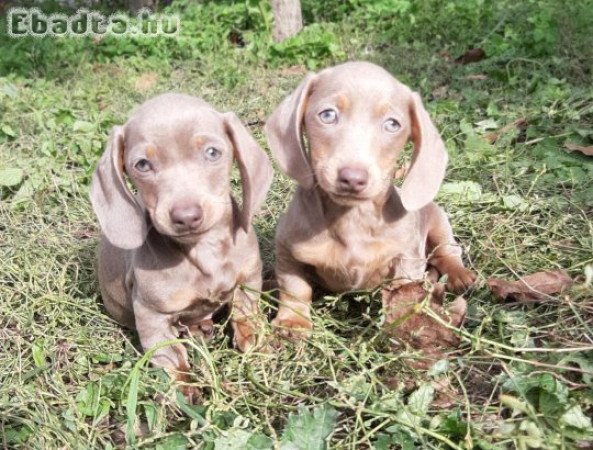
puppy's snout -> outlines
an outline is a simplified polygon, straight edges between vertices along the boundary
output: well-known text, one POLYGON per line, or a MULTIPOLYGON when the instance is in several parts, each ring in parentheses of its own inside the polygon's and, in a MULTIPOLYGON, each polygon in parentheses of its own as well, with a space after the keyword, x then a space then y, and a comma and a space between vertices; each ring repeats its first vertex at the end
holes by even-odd
POLYGON ((338 187, 343 190, 354 193, 359 193, 365 189, 368 183, 369 174, 366 169, 351 167, 343 167, 338 172, 338 187))
POLYGON ((202 222, 203 218, 203 209, 198 205, 193 204, 191 205, 182 205, 174 206, 169 212, 171 221, 174 227, 177 232, 192 232, 197 230, 202 222))

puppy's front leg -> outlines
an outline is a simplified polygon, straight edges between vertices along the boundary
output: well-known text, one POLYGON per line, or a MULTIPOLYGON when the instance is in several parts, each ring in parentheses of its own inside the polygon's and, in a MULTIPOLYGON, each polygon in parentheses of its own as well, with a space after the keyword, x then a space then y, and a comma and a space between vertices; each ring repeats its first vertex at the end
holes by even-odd
POLYGON ((303 269, 299 263, 288 257, 284 257, 279 253, 276 268, 276 275, 280 294, 278 314, 271 324, 279 328, 279 333, 287 338, 294 339, 305 338, 309 336, 312 328, 310 309, 312 298, 312 287, 307 281, 303 269))
POLYGON ((426 208, 428 223, 428 249, 432 254, 429 263, 437 269, 441 275, 448 275, 447 288, 453 291, 460 292, 470 287, 476 281, 476 274, 472 271, 464 266, 461 257, 461 250, 454 238, 451 226, 447 217, 443 210, 435 204, 430 204, 426 208))
MULTIPOLYGON (((140 300, 135 300, 133 303, 136 326, 143 349, 146 351, 164 342, 178 338, 178 333, 172 322, 172 317, 167 314, 163 314, 148 307, 140 300)), ((180 344, 173 344, 156 349, 151 359, 151 363, 156 366, 164 368, 167 372, 174 380, 182 382, 190 382, 187 352, 184 346, 180 344)), ((182 386, 181 390, 188 400, 193 403, 193 399, 199 397, 200 393, 198 389, 190 386, 182 386)))
POLYGON ((245 283, 246 291, 241 287, 236 288, 233 295, 233 302, 231 319, 234 335, 234 344, 240 351, 245 352, 254 346, 257 342, 257 332, 258 322, 263 319, 259 314, 259 308, 258 303, 259 295, 258 293, 261 289, 261 278, 251 283, 245 283))

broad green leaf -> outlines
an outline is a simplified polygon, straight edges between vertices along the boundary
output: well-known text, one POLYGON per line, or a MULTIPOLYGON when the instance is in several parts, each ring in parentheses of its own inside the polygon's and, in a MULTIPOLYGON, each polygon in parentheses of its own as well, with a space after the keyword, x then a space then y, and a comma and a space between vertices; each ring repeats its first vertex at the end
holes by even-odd
POLYGON ((560 418, 560 422, 566 425, 574 427, 579 429, 588 431, 593 432, 593 428, 591 418, 586 416, 583 412, 580 405, 575 405, 566 411, 560 418))
POLYGON ((532 409, 528 403, 521 400, 515 397, 507 395, 500 395, 499 399, 502 404, 507 407, 513 409, 513 417, 518 413, 528 414, 532 412, 532 409))
POLYGON ((520 393, 524 395, 525 394, 532 389, 539 388, 551 393, 556 392, 556 379, 551 375, 547 373, 542 373, 535 375, 518 375, 508 379, 502 384, 503 389, 507 391, 520 393))
POLYGON ((15 132, 9 125, 5 124, 4 124, 0 126, 0 131, 7 136, 12 137, 16 137, 16 133, 15 132))
POLYGON ((593 371, 593 360, 584 356, 574 353, 576 354, 570 354, 562 358, 558 363, 560 365, 567 365, 571 363, 577 364, 581 369, 585 371, 582 375, 583 381, 587 384, 591 386, 593 385, 593 377, 591 374, 593 371))
POLYGON ((9 187, 17 185, 21 183, 23 178, 23 173, 22 169, 16 168, 6 168, 4 169, 0 169, 0 186, 9 187))
POLYGON ((495 120, 491 119, 486 119, 479 122, 475 123, 476 127, 476 130, 483 133, 484 132, 491 130, 495 130, 499 128, 499 125, 495 120))
POLYGON ((32 344, 31 349, 32 355, 35 366, 39 368, 45 367, 47 364, 43 347, 43 343, 39 341, 36 341, 32 344))
POLYGON ((96 125, 90 122, 84 121, 75 121, 72 127, 74 131, 91 132, 95 130, 96 129, 96 125))
POLYGON ((184 450, 188 448, 188 443, 187 438, 180 434, 175 434, 168 436, 157 444, 155 447, 156 450, 184 450))
POLYGON ((408 406, 411 412, 416 415, 421 416, 426 415, 434 397, 434 388, 430 384, 426 383, 421 385, 418 389, 411 394, 408 400, 408 406))
POLYGON ((319 407, 314 408, 313 413, 309 412, 304 406, 300 408, 298 414, 290 414, 281 439, 281 450, 290 450, 294 449, 303 450, 324 450, 326 447, 326 439, 333 431, 339 413, 329 405, 324 405, 319 407))
POLYGON ((269 450, 273 449, 273 443, 272 439, 262 433, 253 433, 247 442, 246 446, 244 448, 247 450, 269 450))
POLYGON ((431 367, 427 373, 430 376, 435 376, 439 375, 448 371, 449 367, 449 361, 446 359, 441 359, 434 363, 431 367))
POLYGON ((461 201, 475 201, 480 200, 482 193, 481 186, 477 183, 473 181, 460 181, 458 182, 449 182, 443 184, 440 190, 440 194, 446 197, 461 201))
POLYGON ((512 194, 508 195, 502 197, 503 203, 506 209, 523 211, 527 210, 529 205, 527 201, 522 197, 517 195, 512 194))
POLYGON ((236 428, 232 428, 222 432, 222 435, 218 436, 214 441, 214 450, 225 450, 246 449, 248 441, 252 434, 245 430, 236 428))

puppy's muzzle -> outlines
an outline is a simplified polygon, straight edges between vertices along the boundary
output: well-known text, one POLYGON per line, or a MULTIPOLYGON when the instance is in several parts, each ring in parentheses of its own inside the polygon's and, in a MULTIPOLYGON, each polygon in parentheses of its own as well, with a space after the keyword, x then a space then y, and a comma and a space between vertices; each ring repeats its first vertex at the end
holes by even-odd
POLYGON ((180 234, 197 232, 199 229, 203 221, 203 210, 198 204, 190 204, 188 205, 175 205, 169 212, 171 223, 175 231, 180 234))

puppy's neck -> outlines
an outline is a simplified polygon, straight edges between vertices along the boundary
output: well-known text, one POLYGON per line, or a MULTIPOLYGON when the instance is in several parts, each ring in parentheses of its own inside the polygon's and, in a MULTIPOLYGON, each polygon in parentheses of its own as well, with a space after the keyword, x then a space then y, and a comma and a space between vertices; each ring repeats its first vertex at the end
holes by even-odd
POLYGON ((390 186, 389 188, 378 196, 371 199, 347 205, 341 204, 335 201, 326 193, 318 187, 316 190, 320 205, 321 213, 328 224, 339 223, 342 219, 351 220, 381 222, 392 222, 402 217, 405 213, 398 194, 394 186, 390 186))

